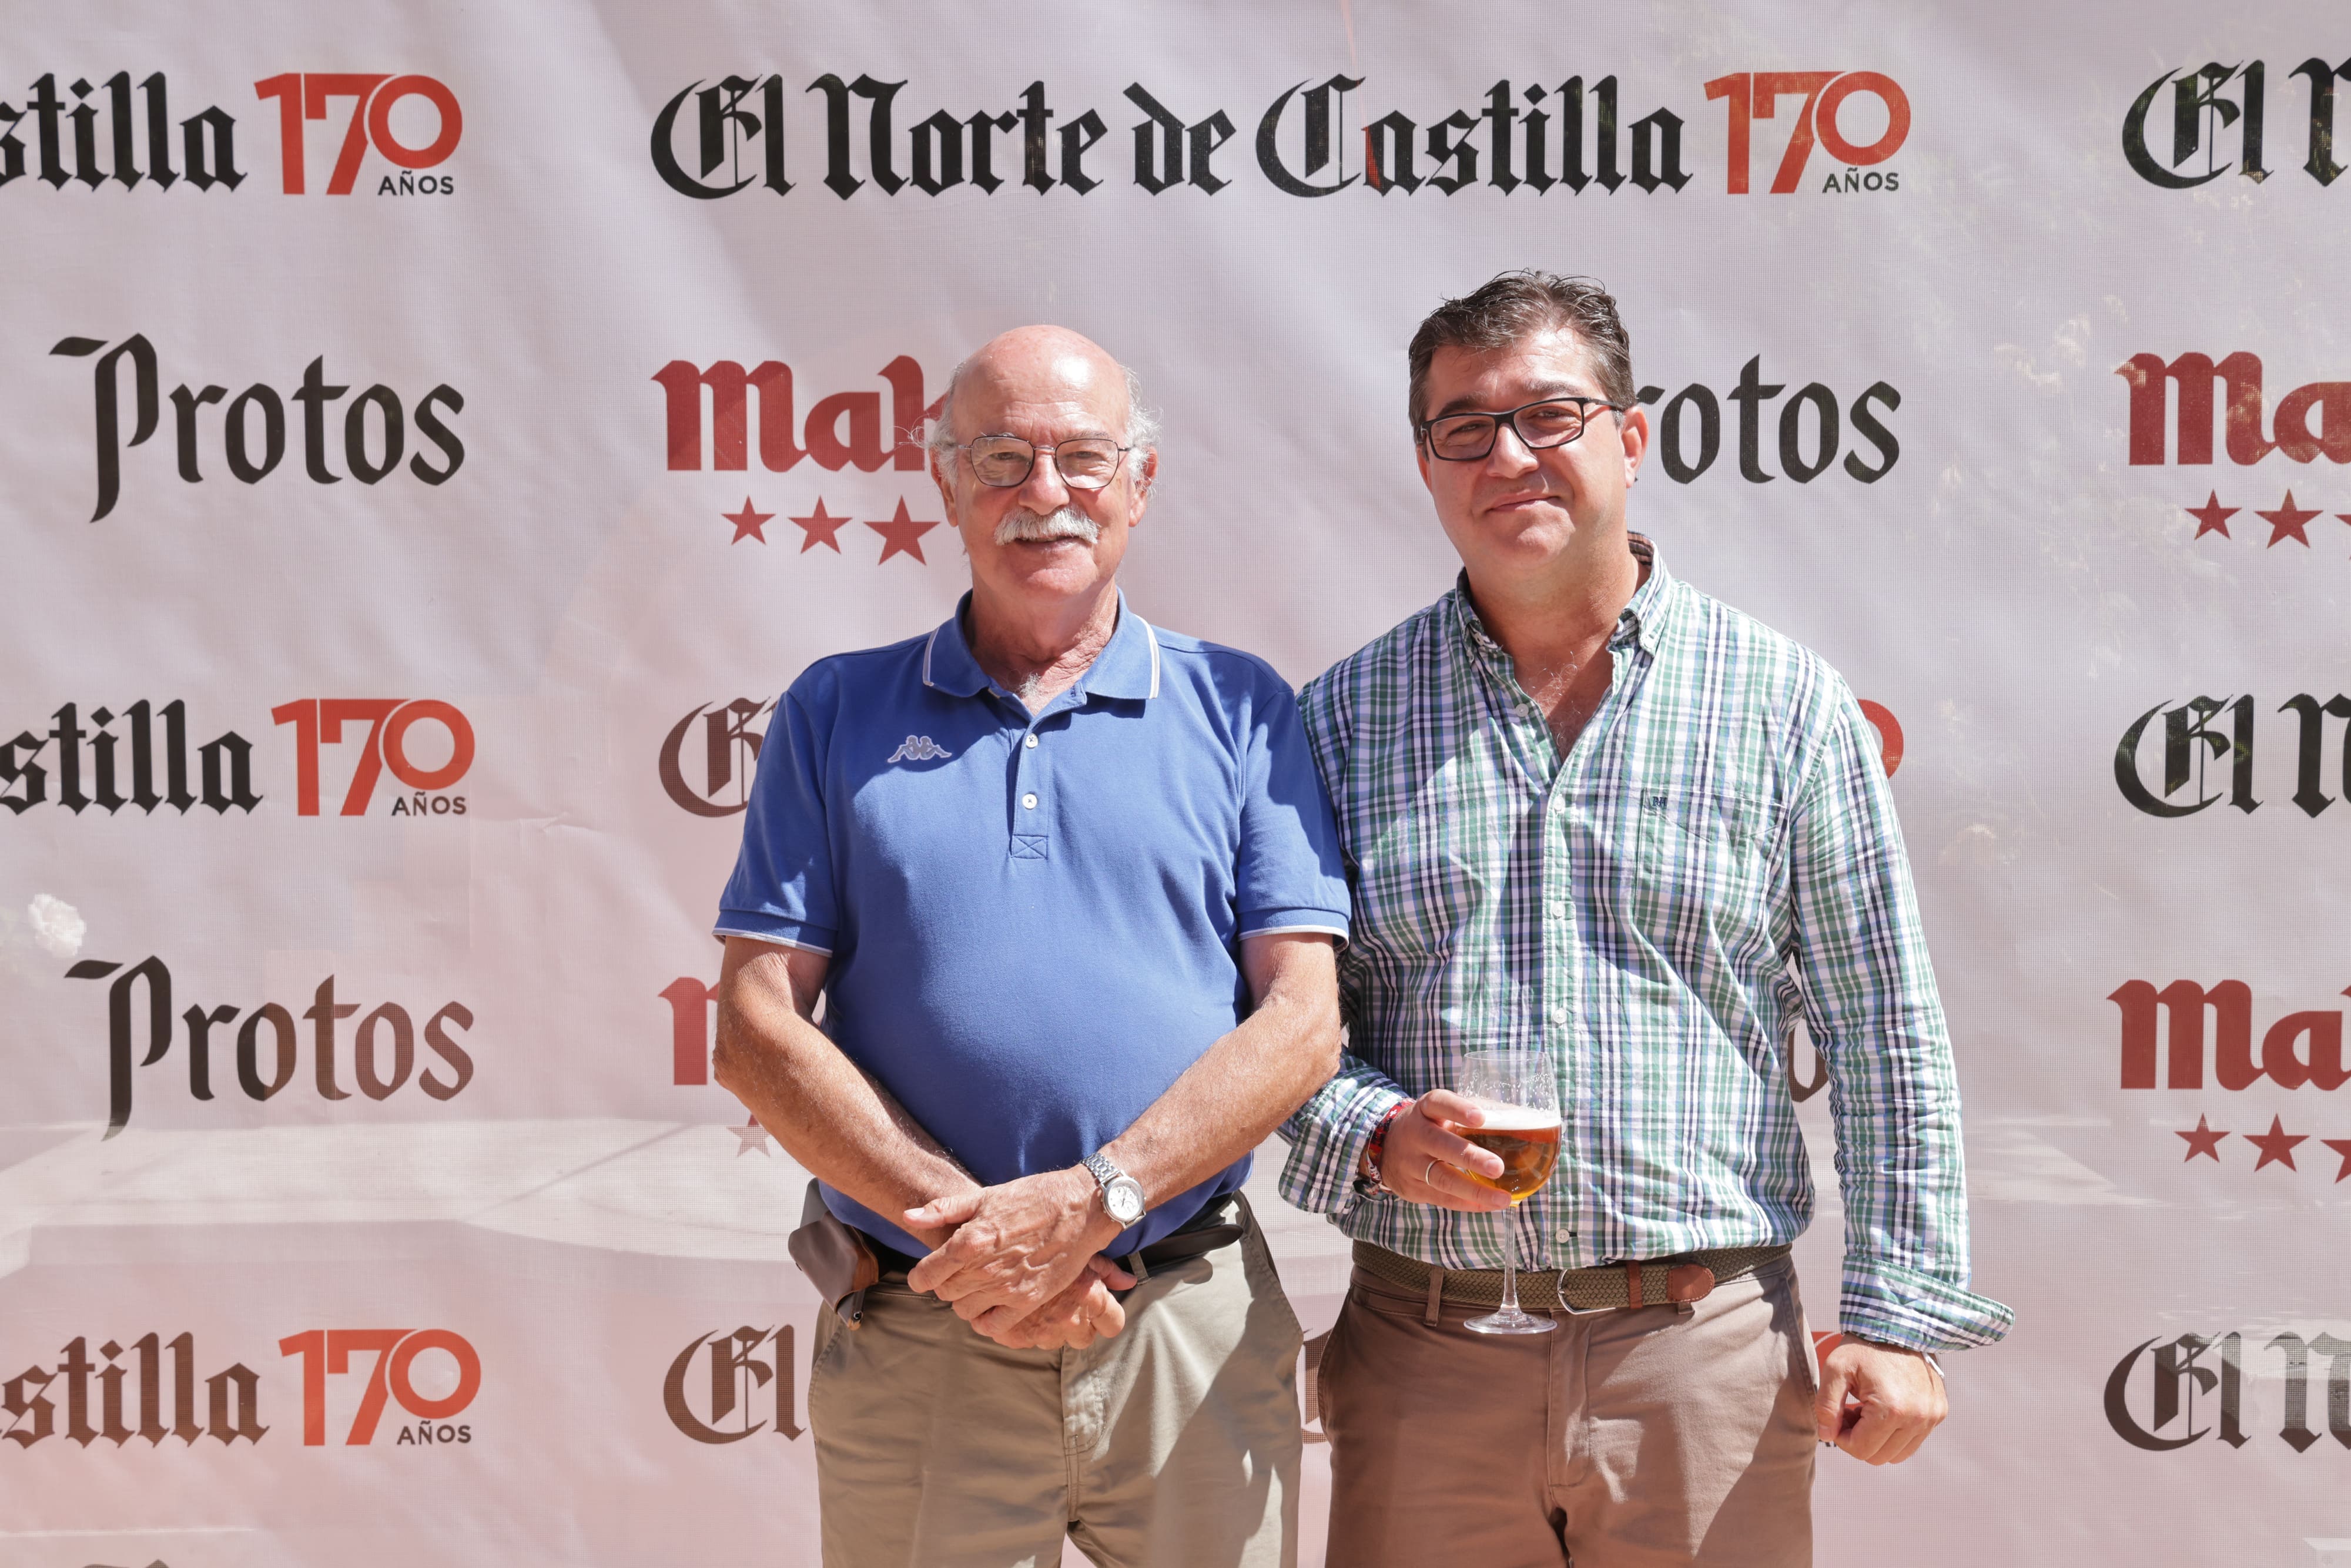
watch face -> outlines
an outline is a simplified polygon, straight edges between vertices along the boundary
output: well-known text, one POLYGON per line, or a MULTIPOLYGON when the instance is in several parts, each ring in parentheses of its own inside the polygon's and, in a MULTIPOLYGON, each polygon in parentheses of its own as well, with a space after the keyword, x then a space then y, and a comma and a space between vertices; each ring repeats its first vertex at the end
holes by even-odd
POLYGON ((1123 1226, 1132 1224, 1142 1217, 1144 1207, 1138 1186, 1130 1179, 1122 1179, 1112 1183, 1104 1188, 1105 1206, 1111 1217, 1123 1226))

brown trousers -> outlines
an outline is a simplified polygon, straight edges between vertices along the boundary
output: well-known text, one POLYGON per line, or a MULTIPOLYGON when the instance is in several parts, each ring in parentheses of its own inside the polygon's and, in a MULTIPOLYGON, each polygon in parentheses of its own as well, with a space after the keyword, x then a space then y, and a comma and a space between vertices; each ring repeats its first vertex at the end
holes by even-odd
POLYGON ((1782 1261, 1688 1305, 1557 1314, 1560 1328, 1545 1335, 1487 1336, 1460 1327, 1486 1309, 1443 1303, 1432 1327, 1424 1300, 1357 1270, 1319 1368, 1318 1410, 1331 1444, 1332 1480, 1328 1562, 1352 1568, 1418 1568, 1450 1562, 1492 1568, 1653 1568, 1694 1563, 1728 1568, 1797 1568, 1811 1562, 1810 1492, 1816 1440, 1812 1408, 1817 1375, 1792 1266, 1782 1261))
POLYGON ((1288 1568, 1294 1561, 1301 1437, 1295 1372, 1301 1339, 1259 1225, 1249 1218, 1242 1239, 1210 1253, 1155 1270, 1127 1298, 1124 1331, 1085 1350, 1008 1350, 984 1338, 935 1297, 908 1291, 904 1274, 887 1275, 865 1295, 863 1326, 852 1332, 829 1312, 820 1317, 807 1405, 815 1438, 825 1568, 1055 1568, 1066 1537, 1102 1568, 1288 1568))

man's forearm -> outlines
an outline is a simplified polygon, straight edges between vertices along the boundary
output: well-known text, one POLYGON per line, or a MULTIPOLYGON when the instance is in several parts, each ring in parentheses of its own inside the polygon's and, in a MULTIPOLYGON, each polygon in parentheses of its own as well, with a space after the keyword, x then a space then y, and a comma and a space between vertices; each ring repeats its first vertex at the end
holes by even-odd
MULTIPOLYGON (((890 1094, 852 1062, 810 1019, 823 974, 820 957, 731 937, 719 990, 715 1074, 719 1083, 737 1095, 795 1160, 823 1182, 887 1218, 946 1195, 974 1189, 977 1184, 890 1094)), ((934 1246, 939 1236, 915 1234, 934 1246)))
POLYGON ((1339 1024, 1332 946, 1327 938, 1279 936, 1256 939, 1280 947, 1245 953, 1260 1002, 1250 1016, 1216 1043, 1103 1152, 1144 1187, 1147 1202, 1155 1205, 1193 1187, 1257 1147, 1334 1071, 1339 1062, 1339 1024))

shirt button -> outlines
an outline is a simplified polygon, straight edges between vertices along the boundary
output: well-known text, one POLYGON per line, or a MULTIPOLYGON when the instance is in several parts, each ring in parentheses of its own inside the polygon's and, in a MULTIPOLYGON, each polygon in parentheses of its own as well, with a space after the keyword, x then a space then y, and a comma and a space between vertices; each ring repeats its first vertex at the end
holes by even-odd
POLYGON ((1573 1231, 1566 1228, 1560 1228, 1554 1233, 1554 1238, 1557 1241, 1563 1242, 1571 1241, 1573 1238, 1573 1231))
MULTIPOLYGON (((1570 1009, 1567 1006, 1562 1005, 1553 1009, 1552 1015, 1553 1022, 1564 1024, 1569 1020, 1570 1009)), ((1033 797, 1030 798, 1033 804, 1033 797)))
POLYGON ((1032 792, 1022 796, 1022 803, 1025 809, 1034 810, 1038 804, 1038 796, 1032 792))
POLYGON ((1035 749, 1039 743, 1037 736, 1032 733, 1026 736, 1024 739, 1024 747, 1035 749))

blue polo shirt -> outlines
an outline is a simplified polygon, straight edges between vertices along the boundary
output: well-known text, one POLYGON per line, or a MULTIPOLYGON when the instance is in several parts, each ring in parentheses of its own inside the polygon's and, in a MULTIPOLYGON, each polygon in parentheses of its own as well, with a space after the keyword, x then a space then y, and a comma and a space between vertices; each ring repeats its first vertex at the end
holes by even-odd
MULTIPOLYGON (((1311 931, 1345 938, 1350 904, 1333 821, 1288 685, 1258 657, 1152 627, 1122 603, 1112 639, 1075 683, 1036 716, 977 664, 961 628, 968 594, 954 617, 924 637, 814 663, 779 700, 762 745, 737 867, 724 892, 716 931, 830 954, 823 1030, 985 1185, 1073 1165, 1123 1132, 1250 1009, 1238 942, 1249 935, 1311 931)), ((1155 1207, 1111 1245, 1118 1256, 1170 1233, 1247 1177, 1249 1156, 1155 1207)), ((926 1250, 892 1221, 825 1187, 834 1215, 904 1252, 926 1250)))

